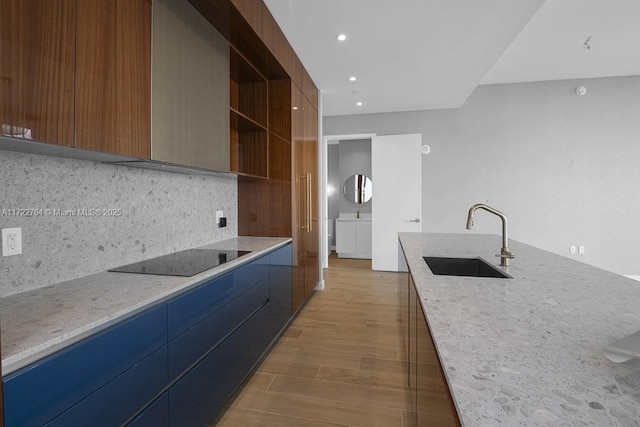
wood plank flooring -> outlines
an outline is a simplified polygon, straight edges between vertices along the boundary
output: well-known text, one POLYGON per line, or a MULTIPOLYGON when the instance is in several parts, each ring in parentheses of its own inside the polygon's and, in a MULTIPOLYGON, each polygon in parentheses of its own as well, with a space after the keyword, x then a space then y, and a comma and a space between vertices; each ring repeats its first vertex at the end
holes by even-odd
POLYGON ((406 274, 371 271, 371 260, 350 260, 331 257, 329 268, 325 270, 325 290, 316 293, 254 373, 245 383, 223 414, 211 421, 210 426, 235 427, 241 426, 352 427, 376 426, 387 427, 415 425, 415 418, 411 416, 411 394, 407 386, 405 356, 401 320, 398 306, 397 291, 399 281, 406 283, 406 274))

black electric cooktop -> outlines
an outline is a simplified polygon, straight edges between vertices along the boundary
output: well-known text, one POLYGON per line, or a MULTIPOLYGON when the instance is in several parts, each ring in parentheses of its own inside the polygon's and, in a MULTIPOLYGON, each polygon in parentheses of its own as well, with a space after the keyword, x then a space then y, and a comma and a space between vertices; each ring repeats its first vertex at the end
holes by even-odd
POLYGON ((176 276, 189 277, 204 271, 215 267, 242 256, 251 253, 248 251, 207 249, 189 249, 123 266, 108 270, 111 272, 118 272, 176 276))

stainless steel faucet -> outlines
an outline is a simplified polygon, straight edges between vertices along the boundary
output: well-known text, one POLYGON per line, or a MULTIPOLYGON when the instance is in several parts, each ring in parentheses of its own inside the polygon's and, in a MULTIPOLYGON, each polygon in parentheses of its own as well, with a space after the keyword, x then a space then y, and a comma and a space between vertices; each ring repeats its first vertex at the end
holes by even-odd
POLYGON ((501 258, 500 266, 509 267, 509 260, 515 257, 513 253, 509 251, 508 246, 507 223, 507 219, 505 215, 499 211, 485 204, 474 204, 469 210, 466 228, 471 229, 473 225, 474 213, 477 209, 483 209, 500 217, 502 221, 502 244, 501 253, 495 256, 501 258))

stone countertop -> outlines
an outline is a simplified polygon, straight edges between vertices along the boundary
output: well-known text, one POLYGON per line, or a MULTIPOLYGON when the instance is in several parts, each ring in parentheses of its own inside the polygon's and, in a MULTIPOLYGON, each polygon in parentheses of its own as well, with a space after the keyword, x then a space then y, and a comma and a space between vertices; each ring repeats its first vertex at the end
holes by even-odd
POLYGON ((166 276, 128 273, 104 272, 1 298, 0 305, 2 371, 6 375, 54 352, 158 303, 187 290, 205 280, 216 276, 258 257, 291 241, 287 238, 237 237, 199 247, 209 249, 244 250, 251 253, 191 277, 166 276))
POLYGON ((480 257, 495 265, 499 264, 500 237, 492 235, 461 234, 400 233, 400 239, 451 393, 464 426, 609 426, 640 427, 640 372, 629 370, 610 361, 603 355, 603 347, 640 329, 640 282, 511 240, 508 247, 516 254, 509 267, 501 268, 514 278, 507 279, 443 276, 432 275, 422 256, 480 257))

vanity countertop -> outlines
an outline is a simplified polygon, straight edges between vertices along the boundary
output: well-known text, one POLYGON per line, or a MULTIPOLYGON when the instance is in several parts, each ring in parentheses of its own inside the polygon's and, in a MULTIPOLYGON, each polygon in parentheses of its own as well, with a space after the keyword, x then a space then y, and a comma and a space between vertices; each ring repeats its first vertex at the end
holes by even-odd
POLYGON ((371 221, 372 219, 372 214, 370 213, 361 213, 360 212, 359 217, 357 213, 340 213, 339 217, 335 220, 340 222, 345 221, 371 221))
POLYGON ((442 276, 432 275, 422 256, 465 257, 480 257, 497 266, 501 237, 492 235, 463 234, 400 233, 400 240, 456 407, 463 426, 620 426, 625 427, 640 426, 640 372, 618 366, 603 355, 603 347, 640 329, 640 282, 511 240, 508 245, 515 255, 510 267, 504 268, 513 279, 442 276))
POLYGON ((206 245, 199 248, 252 251, 251 253, 190 277, 165 276, 145 274, 103 272, 84 277, 1 298, 0 305, 2 370, 5 375, 82 339, 142 310, 187 290, 203 281, 223 273, 288 243, 290 238, 237 237, 206 245))

